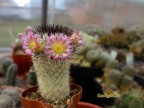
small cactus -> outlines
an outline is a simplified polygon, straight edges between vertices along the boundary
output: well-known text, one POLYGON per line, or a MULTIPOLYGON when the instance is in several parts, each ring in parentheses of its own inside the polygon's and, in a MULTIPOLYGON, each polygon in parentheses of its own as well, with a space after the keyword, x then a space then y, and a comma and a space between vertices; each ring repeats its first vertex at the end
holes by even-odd
POLYGON ((15 81, 17 73, 17 65, 15 64, 11 64, 8 68, 6 74, 6 84, 9 85, 15 85, 15 81))
POLYGON ((100 53, 95 50, 89 50, 86 54, 86 59, 91 63, 95 62, 99 57, 100 54, 98 54, 100 53))
POLYGON ((4 58, 0 57, 0 74, 3 75, 4 74, 3 69, 3 64, 4 58))
POLYGON ((118 86, 123 76, 123 74, 119 71, 115 69, 113 69, 109 71, 108 74, 108 78, 110 85, 112 83, 118 86))
POLYGON ((12 60, 10 59, 5 58, 3 61, 2 66, 4 74, 4 76, 6 76, 6 72, 8 68, 12 63, 12 60))
POLYGON ((82 47, 78 48, 79 52, 78 50, 78 54, 83 54, 87 53, 87 51, 94 49, 95 49, 99 46, 95 43, 89 42, 87 42, 84 47, 82 47))
POLYGON ((13 61, 9 58, 0 58, 0 73, 4 75, 5 76, 6 75, 6 71, 9 66, 12 62, 13 61))
POLYGON ((126 75, 124 75, 121 80, 120 83, 120 85, 117 85, 122 89, 120 90, 124 90, 128 88, 128 86, 130 86, 133 82, 134 84, 134 82, 133 78, 130 77, 126 75))
POLYGON ((16 103, 15 102, 10 96, 6 95, 0 95, 0 108, 16 108, 16 103))
POLYGON ((123 74, 127 75, 133 78, 135 74, 135 69, 131 66, 126 65, 126 67, 125 65, 122 69, 123 74))
POLYGON ((107 34, 107 35, 100 37, 100 39, 98 41, 99 44, 104 46, 107 47, 112 47, 123 48, 128 47, 128 42, 127 37, 119 34, 107 34))
POLYGON ((28 74, 28 82, 30 86, 36 85, 37 83, 37 77, 35 72, 34 69, 31 68, 28 74))
POLYGON ((112 68, 116 69, 119 68, 119 65, 117 61, 113 60, 108 60, 106 64, 106 68, 112 69, 112 68))
POLYGON ((136 89, 137 90, 133 89, 135 90, 130 90, 122 94, 120 98, 117 99, 115 104, 114 107, 115 108, 144 108, 144 92, 142 90, 136 89))
POLYGON ((99 58, 96 62, 96 67, 100 68, 98 67, 104 67, 106 63, 109 59, 109 54, 107 52, 103 51, 101 53, 100 51, 99 58))

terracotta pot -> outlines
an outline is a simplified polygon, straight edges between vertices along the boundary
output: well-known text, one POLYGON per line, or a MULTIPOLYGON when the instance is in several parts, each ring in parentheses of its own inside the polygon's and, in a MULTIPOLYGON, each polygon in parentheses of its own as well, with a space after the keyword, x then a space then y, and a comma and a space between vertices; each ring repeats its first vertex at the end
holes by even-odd
POLYGON ((77 108, 102 108, 102 107, 92 104, 83 102, 79 102, 77 108))
POLYGON ((26 74, 29 70, 32 65, 32 63, 31 56, 27 55, 13 54, 12 56, 14 63, 16 63, 18 67, 18 75, 24 77, 25 77, 26 74))
MULTIPOLYGON (((23 106, 26 108, 51 108, 50 104, 48 105, 44 105, 44 103, 40 102, 42 101, 32 100, 25 98, 27 94, 28 93, 32 92, 36 92, 38 90, 38 86, 34 86, 34 87, 29 88, 22 93, 21 101, 23 106)), ((77 105, 80 100, 82 93, 82 88, 79 86, 74 84, 70 84, 71 88, 76 88, 80 90, 78 93, 73 96, 72 95, 71 102, 67 108, 77 108, 77 105)))

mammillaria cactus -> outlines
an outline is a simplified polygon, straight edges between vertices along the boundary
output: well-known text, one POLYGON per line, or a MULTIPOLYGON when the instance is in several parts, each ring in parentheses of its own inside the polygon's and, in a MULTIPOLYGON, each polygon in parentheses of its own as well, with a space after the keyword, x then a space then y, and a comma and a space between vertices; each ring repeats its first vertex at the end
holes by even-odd
POLYGON ((13 63, 14 64, 11 64, 8 68, 6 72, 6 84, 9 85, 15 85, 16 78, 17 72, 17 65, 13 63))
POLYGON ((86 54, 86 59, 91 63, 95 62, 99 57, 99 52, 98 52, 95 50, 89 50, 86 54))
POLYGON ((106 64, 107 69, 108 68, 112 68, 110 69, 114 68, 115 69, 119 67, 119 65, 117 61, 113 60, 108 60, 106 64))
POLYGON ((110 70, 108 73, 107 73, 109 78, 108 79, 109 84, 114 83, 112 84, 119 85, 120 82, 123 76, 123 74, 117 70, 115 69, 110 70))
POLYGON ((26 33, 20 34, 20 38, 22 43, 23 50, 24 48, 25 53, 31 55, 32 57, 34 68, 36 72, 39 89, 41 95, 44 99, 54 101, 61 101, 65 99, 66 99, 66 97, 70 95, 69 78, 70 60, 74 54, 77 48, 77 46, 79 46, 83 45, 83 42, 81 36, 80 36, 78 31, 70 29, 67 27, 62 26, 46 25, 47 26, 42 26, 26 31, 26 33))
POLYGON ((127 75, 133 78, 135 74, 135 70, 134 67, 126 65, 127 66, 122 67, 122 72, 127 75))
POLYGON ((16 108, 16 103, 15 102, 10 96, 6 95, 0 95, 0 108, 16 108))
POLYGON ((121 80, 118 86, 119 86, 121 90, 126 90, 128 87, 129 86, 133 84, 134 83, 135 83, 133 79, 133 78, 130 77, 126 75, 124 75, 121 80))
POLYGON ((142 59, 144 56, 143 52, 144 54, 144 39, 137 41, 133 43, 130 45, 129 46, 130 51, 133 52, 135 57, 142 59))
POLYGON ((122 94, 123 95, 119 98, 117 100, 114 106, 114 108, 144 108, 144 94, 143 90, 135 89, 134 90, 130 90, 122 94))
POLYGON ((98 41, 99 44, 105 46, 106 47, 110 47, 123 48, 127 48, 128 46, 128 42, 127 37, 122 35, 116 34, 107 34, 107 35, 100 37, 98 41))
POLYGON ((125 33, 125 29, 122 27, 116 27, 112 29, 112 33, 115 34, 124 34, 125 33))

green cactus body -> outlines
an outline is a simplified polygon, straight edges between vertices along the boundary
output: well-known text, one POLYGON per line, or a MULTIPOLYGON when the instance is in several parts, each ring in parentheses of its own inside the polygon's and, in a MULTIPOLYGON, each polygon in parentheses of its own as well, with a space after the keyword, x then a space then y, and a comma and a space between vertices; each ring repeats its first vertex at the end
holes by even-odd
POLYGON ((116 85, 120 85, 119 84, 123 76, 123 74, 117 70, 115 69, 113 69, 109 71, 108 76, 111 84, 112 83, 116 85))
POLYGON ((111 68, 117 69, 118 67, 118 63, 116 61, 112 60, 108 60, 106 64, 106 68, 113 69, 111 68))
POLYGON ((37 78, 36 73, 32 70, 30 70, 28 74, 28 82, 30 86, 37 85, 37 78))
POLYGON ((106 63, 109 59, 109 54, 108 53, 103 51, 102 54, 101 52, 99 58, 96 62, 96 66, 99 67, 104 67, 106 63))
POLYGON ((36 72, 39 88, 39 90, 43 98, 53 100, 63 100, 68 96, 70 95, 69 78, 70 61, 69 60, 65 61, 55 60, 49 60, 49 58, 45 55, 41 54, 41 55, 34 56, 32 57, 34 65, 34 67, 36 72), (42 64, 44 65, 41 65, 42 64))
POLYGON ((10 97, 7 95, 0 95, 0 108, 16 108, 16 104, 14 100, 10 97))
POLYGON ((4 74, 3 69, 3 64, 4 58, 1 58, 0 56, 0 74, 3 75, 4 74))
POLYGON ((0 57, 0 74, 4 75, 5 77, 6 71, 7 69, 12 62, 13 61, 9 58, 4 58, 0 57))
POLYGON ((128 108, 144 108, 144 98, 142 101, 141 98, 137 97, 135 98, 129 103, 128 108))
POLYGON ((6 75, 6 74, 8 67, 12 64, 12 60, 10 59, 4 59, 2 64, 4 75, 5 77, 6 75))
POLYGON ((8 68, 6 72, 6 84, 9 85, 15 85, 15 81, 17 73, 17 65, 15 64, 11 64, 8 68))
POLYGON ((124 90, 127 88, 129 87, 127 86, 129 86, 134 82, 133 78, 132 78, 128 76, 124 75, 122 78, 122 80, 120 82, 120 88, 124 90))
POLYGON ((115 108, 144 108, 144 99, 143 95, 144 97, 144 92, 143 91, 138 89, 133 89, 135 90, 128 91, 122 94, 120 98, 117 99, 115 104, 114 107, 115 108))
POLYGON ((91 63, 92 63, 99 59, 100 53, 97 51, 93 49, 94 50, 89 50, 86 54, 86 59, 91 63))
POLYGON ((94 49, 95 49, 99 46, 95 43, 89 42, 87 42, 84 47, 81 47, 77 50, 79 50, 78 53, 80 54, 84 54, 88 51, 94 49))
POLYGON ((123 74, 127 75, 133 78, 135 74, 135 69, 133 67, 129 66, 124 66, 122 69, 123 74))

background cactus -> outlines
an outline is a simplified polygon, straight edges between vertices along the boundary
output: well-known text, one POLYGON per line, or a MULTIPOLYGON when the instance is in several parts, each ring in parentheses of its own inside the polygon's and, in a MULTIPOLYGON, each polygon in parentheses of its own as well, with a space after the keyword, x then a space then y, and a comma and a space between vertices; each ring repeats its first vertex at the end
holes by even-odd
POLYGON ((6 85, 15 85, 16 78, 17 72, 17 65, 13 63, 14 64, 11 64, 8 68, 6 72, 6 85))
POLYGON ((0 57, 0 74, 3 75, 4 75, 3 68, 3 62, 4 58, 0 57))
POLYGON ((123 48, 127 48, 128 46, 128 42, 127 37, 122 35, 116 34, 107 34, 107 35, 100 37, 98 41, 98 44, 102 45, 106 47, 110 47, 123 48))
POLYGON ((8 68, 12 63, 12 60, 9 58, 5 58, 2 63, 3 73, 4 71, 4 76, 6 76, 6 72, 8 68))
POLYGON ((94 50, 89 50, 86 54, 86 59, 91 63, 96 62, 94 61, 98 60, 100 53, 98 51, 94 50))
POLYGON ((133 79, 134 78, 128 77, 130 76, 123 75, 123 76, 119 83, 118 87, 122 90, 127 90, 128 87, 134 83, 135 83, 133 79))
POLYGON ((5 76, 6 75, 6 71, 11 63, 12 63, 12 60, 9 58, 0 58, 0 73, 4 75, 5 76))
POLYGON ((131 44, 130 46, 129 44, 129 50, 134 53, 134 56, 141 59, 144 57, 144 53, 143 55, 144 51, 144 39, 142 40, 140 40, 131 44))
POLYGON ((103 35, 104 33, 104 31, 96 29, 97 28, 92 28, 94 29, 89 29, 86 31, 89 35, 94 36, 99 36, 99 37, 103 35))
POLYGON ((128 91, 124 93, 123 93, 121 97, 117 99, 116 104, 115 102, 114 108, 144 108, 144 94, 143 90, 134 90, 136 89, 128 91))
POLYGON ((33 66, 32 66, 28 74, 28 83, 31 87, 32 86, 37 84, 37 78, 36 73, 33 66))
POLYGON ((123 66, 121 72, 122 70, 123 74, 127 75, 133 78, 135 74, 135 70, 134 67, 126 65, 127 66, 123 66))
POLYGON ((115 69, 110 70, 107 74, 108 80, 109 81, 107 81, 110 86, 111 83, 117 85, 118 86, 119 85, 121 80, 122 80, 123 74, 119 71, 115 69))
POLYGON ((0 108, 16 108, 16 103, 15 102, 10 96, 6 95, 0 95, 0 108))
POLYGON ((119 67, 119 65, 117 61, 113 60, 108 60, 106 64, 105 68, 114 69, 118 69, 119 67))

